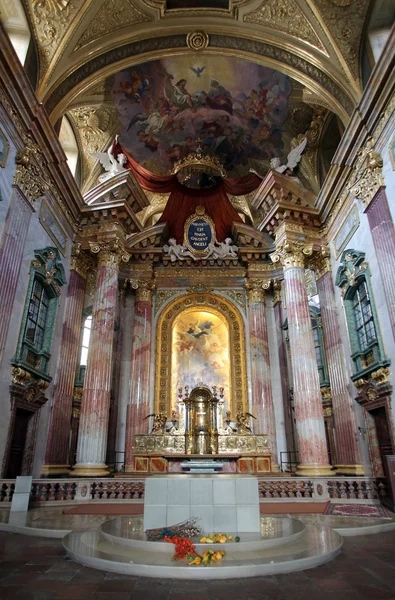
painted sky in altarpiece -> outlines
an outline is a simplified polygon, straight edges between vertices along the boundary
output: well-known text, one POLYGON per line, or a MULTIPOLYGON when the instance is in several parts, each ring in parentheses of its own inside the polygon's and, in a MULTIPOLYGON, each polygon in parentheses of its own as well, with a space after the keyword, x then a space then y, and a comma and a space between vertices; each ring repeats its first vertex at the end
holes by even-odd
POLYGON ((288 116, 288 102, 292 89, 291 80, 285 75, 266 67, 242 60, 222 56, 186 55, 148 62, 126 69, 112 77, 111 84, 112 99, 117 108, 120 124, 120 142, 133 157, 150 170, 162 174, 169 173, 177 160, 195 150, 199 138, 206 153, 218 156, 229 174, 240 175, 248 172, 251 159, 262 162, 262 166, 268 166, 271 158, 284 156, 283 126, 288 116))
POLYGON ((229 329, 223 320, 214 314, 203 311, 194 311, 181 314, 174 322, 172 337, 172 390, 174 390, 173 407, 177 399, 178 388, 187 385, 191 388, 202 383, 211 387, 215 385, 219 387, 224 387, 225 401, 229 406, 230 392, 229 329))

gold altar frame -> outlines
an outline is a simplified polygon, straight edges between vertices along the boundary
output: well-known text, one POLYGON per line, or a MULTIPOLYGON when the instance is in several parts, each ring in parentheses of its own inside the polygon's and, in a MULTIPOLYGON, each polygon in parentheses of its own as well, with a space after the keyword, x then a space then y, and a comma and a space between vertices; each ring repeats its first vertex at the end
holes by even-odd
POLYGON ((246 366, 246 342, 244 321, 238 309, 227 299, 212 293, 193 293, 179 296, 171 301, 161 312, 158 319, 156 328, 155 373, 155 398, 154 402, 155 412, 162 412, 171 415, 171 402, 172 394, 176 394, 178 390, 171 390, 172 344, 172 333, 175 319, 182 313, 200 310, 213 313, 220 318, 225 319, 229 331, 230 357, 230 379, 232 394, 230 401, 230 409, 234 415, 238 412, 248 410, 248 404, 246 366))

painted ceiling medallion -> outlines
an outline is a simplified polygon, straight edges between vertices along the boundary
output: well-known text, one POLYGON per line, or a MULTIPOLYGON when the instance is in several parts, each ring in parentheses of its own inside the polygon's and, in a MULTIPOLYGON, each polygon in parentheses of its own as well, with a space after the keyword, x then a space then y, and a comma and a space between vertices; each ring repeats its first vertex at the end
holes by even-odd
POLYGON ((189 33, 187 36, 187 43, 188 47, 192 50, 198 51, 203 50, 207 48, 209 44, 209 36, 205 32, 197 31, 198 32, 189 33))

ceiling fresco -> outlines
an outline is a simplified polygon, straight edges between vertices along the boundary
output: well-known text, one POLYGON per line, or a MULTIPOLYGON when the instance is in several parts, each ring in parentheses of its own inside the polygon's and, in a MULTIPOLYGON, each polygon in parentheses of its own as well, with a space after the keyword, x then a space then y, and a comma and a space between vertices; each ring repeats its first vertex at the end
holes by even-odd
POLYGON ((126 69, 112 77, 110 83, 112 98, 117 110, 120 124, 120 142, 135 159, 153 172, 168 174, 177 160, 195 150, 199 140, 205 153, 218 156, 229 175, 240 175, 248 172, 253 160, 255 167, 257 161, 267 166, 273 157, 283 157, 286 153, 284 138, 284 125, 288 117, 290 95, 292 91, 291 78, 277 71, 247 61, 226 57, 191 56, 187 55, 148 62, 126 69))

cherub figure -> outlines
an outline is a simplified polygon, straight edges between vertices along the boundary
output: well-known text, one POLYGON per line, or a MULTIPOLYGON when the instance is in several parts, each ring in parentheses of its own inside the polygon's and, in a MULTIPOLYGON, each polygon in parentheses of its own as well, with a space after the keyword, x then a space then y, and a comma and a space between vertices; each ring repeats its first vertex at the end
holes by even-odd
MULTIPOLYGON (((90 154, 95 158, 100 161, 105 170, 103 174, 99 176, 99 182, 102 183, 121 172, 126 170, 124 166, 127 162, 127 158, 125 154, 120 153, 115 157, 113 150, 113 142, 109 147, 107 152, 102 152, 94 153, 90 154)), ((115 144, 119 143, 118 142, 118 135, 116 135, 115 140, 115 144)))
POLYGON ((251 428, 249 424, 249 418, 257 419, 251 413, 247 412, 243 412, 239 411, 236 416, 236 420, 238 425, 238 432, 239 434, 250 433, 252 432, 251 428))
POLYGON ((170 238, 167 245, 163 246, 163 250, 170 258, 171 262, 175 262, 178 260, 184 260, 187 258, 192 258, 193 260, 197 260, 195 256, 188 250, 186 246, 181 245, 177 244, 176 239, 170 238))
POLYGON ((146 416, 144 420, 149 419, 147 418, 152 417, 154 418, 153 425, 151 432, 153 434, 161 434, 165 433, 165 429, 167 421, 167 415, 163 413, 152 413, 147 416, 146 416))

